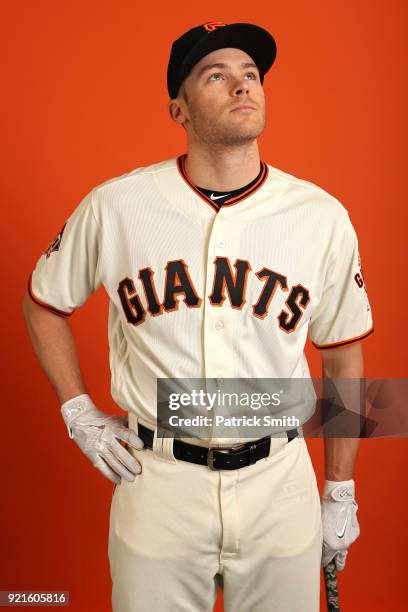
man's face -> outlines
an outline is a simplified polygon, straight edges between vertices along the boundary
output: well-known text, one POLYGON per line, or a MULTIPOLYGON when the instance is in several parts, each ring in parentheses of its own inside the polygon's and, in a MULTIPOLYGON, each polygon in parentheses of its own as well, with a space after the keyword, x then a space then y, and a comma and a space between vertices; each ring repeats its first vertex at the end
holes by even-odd
POLYGON ((265 126, 265 99, 258 69, 250 56, 243 51, 235 48, 223 48, 210 53, 198 62, 184 81, 178 97, 183 107, 185 118, 184 124, 191 138, 209 145, 235 146, 256 139, 262 132, 265 126))

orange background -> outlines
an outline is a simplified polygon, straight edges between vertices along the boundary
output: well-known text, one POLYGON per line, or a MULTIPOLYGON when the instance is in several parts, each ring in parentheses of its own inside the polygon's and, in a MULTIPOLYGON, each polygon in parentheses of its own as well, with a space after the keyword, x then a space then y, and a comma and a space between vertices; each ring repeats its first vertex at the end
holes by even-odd
MULTIPOLYGON (((348 210, 359 239, 364 272, 376 330, 364 342, 366 377, 406 377, 406 271, 403 267, 406 232, 406 105, 407 3, 398 0, 292 1, 182 3, 76 0, 65 3, 40 0, 3 6, 1 43, 3 68, 1 161, 3 198, 3 313, 2 474, 3 486, 0 589, 70 590, 72 611, 109 610, 111 589, 107 553, 111 484, 98 473, 70 440, 60 414, 57 398, 36 361, 22 317, 21 302, 31 268, 81 199, 94 185, 138 167, 177 155, 185 151, 184 131, 172 123, 167 113, 166 68, 172 41, 191 27, 210 20, 254 22, 270 30, 277 40, 278 58, 266 78, 267 128, 260 141, 262 159, 285 171, 318 184, 341 201, 348 210)), ((407 597, 405 554, 407 547, 406 440, 364 440, 355 473, 361 536, 351 548, 346 568, 339 576, 342 606, 345 611, 406 610, 407 597)), ((71 320, 77 339, 83 373, 94 400, 103 410, 122 413, 110 396, 107 332, 107 297, 102 287, 71 320)), ((309 448, 321 487, 323 440, 308 440, 309 448)), ((313 376, 320 376, 319 351, 308 345, 307 352, 313 376)), ((220 596, 216 610, 223 610, 220 596)))

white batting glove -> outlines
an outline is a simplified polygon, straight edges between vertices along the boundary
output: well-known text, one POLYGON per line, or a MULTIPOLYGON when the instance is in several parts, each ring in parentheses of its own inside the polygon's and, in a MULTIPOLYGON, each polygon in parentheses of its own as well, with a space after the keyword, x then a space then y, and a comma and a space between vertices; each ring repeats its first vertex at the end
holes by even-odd
POLYGON ((109 415, 97 409, 89 395, 83 394, 64 402, 61 406, 61 412, 68 429, 69 437, 73 439, 95 467, 101 471, 103 475, 116 484, 120 484, 122 476, 129 481, 133 481, 136 474, 141 473, 141 466, 131 453, 120 444, 119 440, 122 440, 134 448, 139 449, 143 448, 144 444, 134 431, 128 428, 128 417, 109 415))
POLYGON ((359 525, 356 514, 358 507, 354 497, 355 493, 355 484, 353 479, 345 481, 334 481, 326 480, 324 486, 321 505, 323 536, 322 561, 320 565, 325 566, 334 559, 337 571, 340 571, 344 569, 349 546, 356 540, 360 533, 359 525))

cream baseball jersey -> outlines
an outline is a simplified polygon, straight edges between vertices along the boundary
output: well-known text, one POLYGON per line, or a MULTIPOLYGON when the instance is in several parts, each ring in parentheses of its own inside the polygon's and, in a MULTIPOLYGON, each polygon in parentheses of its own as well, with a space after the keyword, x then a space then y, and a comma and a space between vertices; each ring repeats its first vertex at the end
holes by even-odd
MULTIPOLYGON (((185 172, 186 154, 145 167, 141 167, 97 185, 80 202, 66 221, 59 233, 39 259, 29 278, 29 293, 33 300, 57 314, 68 318, 102 284, 110 299, 108 327, 112 398, 126 411, 134 412, 142 423, 154 429, 156 421, 156 378, 215 378, 221 383, 226 378, 311 378, 304 349, 308 334, 315 348, 329 350, 362 340, 373 331, 372 315, 362 270, 357 237, 346 208, 334 197, 318 186, 262 162, 260 178, 248 191, 219 203, 203 194, 190 182, 185 172)), ((311 415, 300 415, 301 422, 311 415)))

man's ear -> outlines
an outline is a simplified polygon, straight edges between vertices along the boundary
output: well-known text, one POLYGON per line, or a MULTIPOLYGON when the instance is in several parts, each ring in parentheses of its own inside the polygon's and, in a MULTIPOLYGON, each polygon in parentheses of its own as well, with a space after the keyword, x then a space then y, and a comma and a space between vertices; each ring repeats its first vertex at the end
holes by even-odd
POLYGON ((178 98, 173 99, 168 102, 168 108, 169 114, 172 120, 178 123, 184 127, 185 122, 188 120, 188 115, 187 110, 185 107, 185 103, 180 97, 176 97, 178 98))

